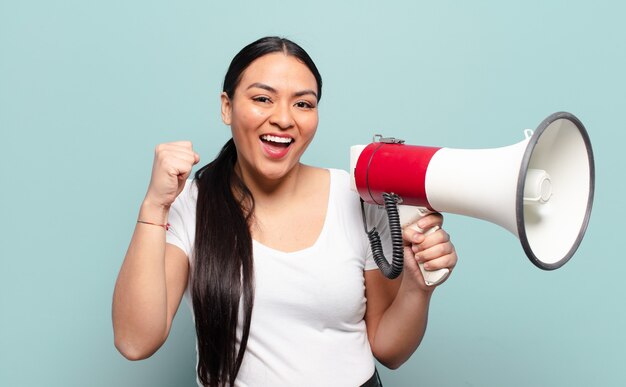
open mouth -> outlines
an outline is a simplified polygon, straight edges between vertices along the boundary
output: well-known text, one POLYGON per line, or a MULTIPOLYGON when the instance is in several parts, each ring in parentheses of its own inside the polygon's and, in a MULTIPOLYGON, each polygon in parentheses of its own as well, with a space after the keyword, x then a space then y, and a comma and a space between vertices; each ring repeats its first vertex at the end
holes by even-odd
POLYGON ((284 148, 288 148, 294 141, 292 138, 288 137, 284 137, 269 135, 265 134, 267 135, 262 135, 260 138, 262 142, 268 145, 275 147, 284 148))

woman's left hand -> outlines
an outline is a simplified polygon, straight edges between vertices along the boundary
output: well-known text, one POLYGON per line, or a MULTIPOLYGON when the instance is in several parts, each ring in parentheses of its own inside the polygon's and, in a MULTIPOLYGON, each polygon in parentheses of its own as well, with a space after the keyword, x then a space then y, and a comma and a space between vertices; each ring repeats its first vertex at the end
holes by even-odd
POLYGON ((431 292, 435 289, 437 285, 430 286, 426 284, 418 264, 423 262, 425 270, 434 270, 447 268, 451 271, 455 267, 458 258, 453 244, 451 243, 449 234, 441 228, 443 223, 443 216, 438 213, 431 213, 423 217, 413 224, 404 228, 403 233, 403 239, 405 244, 404 257, 405 272, 403 281, 410 281, 411 284, 424 291, 431 292), (429 233, 427 232, 434 227, 440 227, 436 231, 429 233), (417 231, 415 226, 419 229, 424 231, 422 232, 417 231))

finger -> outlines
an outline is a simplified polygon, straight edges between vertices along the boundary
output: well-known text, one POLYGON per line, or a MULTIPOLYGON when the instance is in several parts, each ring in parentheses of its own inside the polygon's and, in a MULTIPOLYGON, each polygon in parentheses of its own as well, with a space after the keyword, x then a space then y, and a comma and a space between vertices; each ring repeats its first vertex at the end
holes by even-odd
POLYGON ((436 231, 425 235, 421 243, 415 243, 411 244, 411 248, 414 253, 418 253, 420 251, 425 250, 435 245, 448 242, 450 239, 449 234, 443 230, 437 229, 436 231))
POLYGON ((180 175, 188 176, 193 168, 194 162, 194 156, 190 154, 186 153, 174 152, 166 152, 163 157, 159 159, 159 168, 167 174, 171 176, 182 176, 180 175))
POLYGON ((421 218, 415 223, 411 224, 403 228, 403 240, 407 243, 422 243, 424 239, 423 235, 427 235, 442 227, 443 221, 443 216, 439 213, 430 213, 421 218))
POLYGON ((187 178, 190 174, 193 168, 193 163, 187 159, 183 159, 170 157, 162 162, 159 166, 154 173, 158 175, 162 175, 161 174, 173 177, 182 177, 187 178))
POLYGON ((427 270, 436 270, 444 268, 447 268, 451 270, 455 267, 457 262, 457 258, 456 253, 452 253, 424 262, 424 268, 427 270))
POLYGON ((425 250, 433 246, 450 241, 450 236, 445 230, 441 229, 437 229, 436 231, 426 235, 421 243, 417 244, 418 250, 425 250))
POLYGON ((177 141, 166 143, 163 144, 165 145, 169 145, 175 147, 179 147, 189 149, 193 149, 193 144, 191 141, 185 140, 181 140, 183 141, 177 141))
POLYGON ((190 165, 194 165, 199 157, 195 152, 186 150, 187 151, 179 150, 166 150, 161 153, 161 158, 165 159, 169 158, 173 158, 181 160, 186 162, 190 164, 190 165))
POLYGON ((160 144, 156 147, 155 154, 155 158, 158 160, 165 160, 172 157, 179 158, 187 161, 193 165, 199 161, 199 157, 197 153, 191 148, 169 144, 160 144))
POLYGON ((421 218, 417 222, 417 226, 423 230, 426 231, 432 228, 437 226, 442 227, 443 223, 443 215, 439 213, 433 212, 435 213, 430 213, 421 218))
POLYGON ((180 141, 176 142, 158 144, 155 149, 155 153, 158 157, 161 154, 173 151, 178 151, 188 153, 193 155, 197 155, 193 149, 192 143, 189 141, 180 141))
POLYGON ((177 146, 173 146, 168 144, 169 145, 161 145, 157 146, 155 153, 156 157, 162 157, 163 155, 174 154, 187 154, 192 156, 197 155, 192 148, 181 147, 177 146))
POLYGON ((426 262, 446 255, 453 254, 455 251, 453 244, 450 242, 446 242, 432 246, 426 249, 421 250, 416 253, 416 259, 420 262, 426 262))
POLYGON ((412 224, 402 229, 402 237, 405 244, 418 244, 423 242, 425 238, 424 234, 423 234, 422 230, 417 228, 416 224, 412 224))
POLYGON ((163 148, 163 152, 180 152, 191 155, 192 156, 194 161, 194 165, 198 163, 200 159, 199 155, 194 151, 192 146, 190 142, 189 141, 188 145, 184 143, 179 145, 180 144, 167 144, 167 147, 163 148))

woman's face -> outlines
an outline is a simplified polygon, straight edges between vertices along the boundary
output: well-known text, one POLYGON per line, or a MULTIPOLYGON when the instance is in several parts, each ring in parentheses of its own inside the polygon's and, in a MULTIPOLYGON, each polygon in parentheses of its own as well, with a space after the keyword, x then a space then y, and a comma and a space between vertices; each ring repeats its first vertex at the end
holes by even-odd
POLYGON ((314 136, 318 122, 317 99, 317 81, 307 66, 294 57, 279 53, 272 53, 259 58, 252 62, 243 74, 231 100, 224 92, 221 97, 222 101, 222 119, 231 129, 238 153, 238 162, 245 177, 274 180, 287 176, 297 166, 302 155, 314 136))

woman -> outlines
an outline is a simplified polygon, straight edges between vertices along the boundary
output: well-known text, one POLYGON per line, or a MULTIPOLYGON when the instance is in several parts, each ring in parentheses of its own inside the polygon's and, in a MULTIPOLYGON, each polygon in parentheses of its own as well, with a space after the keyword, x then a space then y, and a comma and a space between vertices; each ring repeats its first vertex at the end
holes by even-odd
MULTIPOLYGON (((347 172, 317 168, 299 162, 317 129, 322 80, 312 60, 302 48, 287 39, 267 37, 250 44, 235 56, 225 77, 221 103, 222 121, 231 127, 232 136, 216 159, 196 172, 194 180, 186 181, 199 158, 188 141, 157 145, 150 184, 140 210, 138 222, 116 284, 113 303, 113 321, 116 347, 128 360, 150 357, 165 341, 183 294, 191 300, 197 333, 198 381, 201 385, 272 386, 340 386, 379 385, 373 356, 389 368, 397 368, 411 356, 424 335, 429 303, 434 288, 426 286, 416 263, 421 260, 429 269, 453 268, 458 258, 446 232, 441 229, 427 236, 405 228, 405 272, 396 280, 386 280, 374 264, 362 224, 358 196, 350 190, 347 172)), ((368 216, 385 237, 386 218, 378 208, 367 207, 368 216)), ((442 225, 442 215, 432 214, 420 219, 418 225, 424 229, 442 225)))

